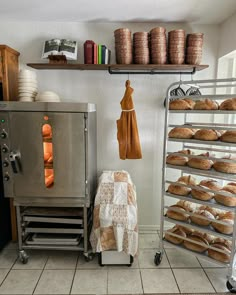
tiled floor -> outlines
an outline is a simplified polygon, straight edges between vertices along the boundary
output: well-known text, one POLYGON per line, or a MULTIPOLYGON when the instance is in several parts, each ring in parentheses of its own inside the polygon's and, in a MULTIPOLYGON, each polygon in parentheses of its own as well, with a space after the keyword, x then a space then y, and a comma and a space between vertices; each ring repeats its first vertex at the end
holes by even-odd
POLYGON ((203 260, 200 260, 193 256, 184 252, 178 251, 173 248, 166 248, 164 256, 160 265, 156 266, 154 263, 154 258, 158 245, 159 239, 157 234, 140 234, 139 255, 131 267, 123 266, 111 266, 99 267, 97 256, 91 262, 85 262, 83 256, 74 252, 63 252, 41 251, 37 250, 30 252, 26 252, 31 255, 28 264, 23 264, 17 260, 17 245, 9 244, 0 254, 0 294, 36 294, 40 295, 47 294, 121 294, 176 293, 205 293, 226 292, 227 290, 225 286, 227 269, 220 268, 203 260))

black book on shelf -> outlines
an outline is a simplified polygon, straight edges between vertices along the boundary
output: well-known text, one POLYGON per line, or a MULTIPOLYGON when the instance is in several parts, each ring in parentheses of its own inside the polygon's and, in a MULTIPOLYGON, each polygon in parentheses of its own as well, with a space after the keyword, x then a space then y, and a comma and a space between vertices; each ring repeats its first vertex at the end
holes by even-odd
POLYGON ((103 45, 101 47, 101 55, 102 59, 101 60, 101 64, 105 64, 105 59, 106 51, 106 47, 107 46, 103 45))

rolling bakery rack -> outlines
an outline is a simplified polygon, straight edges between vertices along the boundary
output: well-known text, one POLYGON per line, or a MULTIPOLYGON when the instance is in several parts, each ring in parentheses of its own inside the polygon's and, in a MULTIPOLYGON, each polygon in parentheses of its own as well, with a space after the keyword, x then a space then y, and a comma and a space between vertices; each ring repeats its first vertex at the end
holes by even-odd
MULTIPOLYGON (((184 175, 194 175, 198 180, 209 179, 218 180, 223 185, 227 182, 236 182, 236 174, 232 174, 219 172, 213 169, 207 170, 192 168, 186 165, 185 166, 171 165, 166 163, 166 157, 171 154, 180 155, 179 150, 189 149, 194 152, 194 155, 183 155, 189 158, 209 159, 214 161, 222 162, 222 158, 227 154, 236 155, 236 143, 224 142, 219 140, 213 141, 209 141, 193 139, 181 139, 168 137, 168 134, 171 129, 177 127, 200 129, 212 129, 220 131, 236 130, 236 110, 169 110, 169 105, 170 101, 177 99, 189 98, 195 101, 199 100, 210 99, 216 101, 220 104, 223 100, 236 97, 236 94, 218 94, 222 89, 229 93, 234 93, 230 90, 235 90, 236 84, 236 78, 230 79, 207 80, 189 81, 183 81, 171 84, 167 91, 165 117, 164 144, 163 149, 162 193, 161 202, 161 210, 160 243, 158 251, 155 256, 154 261, 156 265, 160 265, 163 254, 163 248, 165 244, 170 244, 174 247, 191 253, 196 256, 228 268, 227 283, 226 285, 230 292, 236 293, 236 276, 234 272, 236 268, 236 262, 235 255, 236 227, 235 216, 233 224, 233 233, 228 235, 217 231, 211 226, 201 226, 189 221, 183 221, 177 220, 167 217, 166 213, 170 206, 181 200, 189 201, 196 206, 203 205, 224 211, 236 213, 236 208, 223 205, 218 203, 214 200, 205 201, 191 197, 191 190, 197 186, 181 183, 177 185, 181 187, 186 187, 190 189, 190 193, 185 196, 174 194, 167 191, 168 185, 177 183, 169 179, 176 177, 177 173, 180 174, 177 178, 184 175), (181 225, 186 228, 198 231, 212 235, 216 238, 223 238, 224 240, 232 242, 232 246, 229 263, 220 262, 208 256, 208 249, 214 250, 218 250, 218 253, 224 253, 224 251, 209 244, 206 251, 200 253, 187 249, 184 245, 171 243, 165 239, 165 234, 170 225, 181 225), (171 96, 171 91, 178 85, 197 87, 204 94, 191 96, 171 96), (214 152, 215 154, 208 157, 204 155, 196 155, 204 152, 214 152)), ((172 232, 168 231, 168 235, 198 245, 204 245, 197 241, 190 240, 188 236, 184 237, 172 232)), ((202 186, 199 190, 205 192, 216 193, 216 191, 202 186)), ((236 197, 236 194, 230 194, 226 192, 220 194, 224 196, 236 197)), ((224 159, 224 162, 236 163, 236 159, 224 159)), ((181 213, 180 209, 176 208, 170 209, 172 211, 181 213)), ((203 220, 213 221, 213 220, 203 216, 203 220)), ((216 219, 215 222, 221 224, 227 224, 216 219)), ((196 214, 188 212, 190 218, 196 214)))

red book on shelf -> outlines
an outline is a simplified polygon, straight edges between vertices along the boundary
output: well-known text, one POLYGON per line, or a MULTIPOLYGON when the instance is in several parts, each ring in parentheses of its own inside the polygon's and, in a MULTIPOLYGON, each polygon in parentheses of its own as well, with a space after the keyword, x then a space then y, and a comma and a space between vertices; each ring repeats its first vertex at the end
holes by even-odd
POLYGON ((87 64, 93 64, 93 49, 94 41, 90 40, 86 40, 84 44, 84 63, 87 64))
POLYGON ((96 43, 94 43, 93 48, 93 62, 94 64, 98 64, 98 47, 96 43))

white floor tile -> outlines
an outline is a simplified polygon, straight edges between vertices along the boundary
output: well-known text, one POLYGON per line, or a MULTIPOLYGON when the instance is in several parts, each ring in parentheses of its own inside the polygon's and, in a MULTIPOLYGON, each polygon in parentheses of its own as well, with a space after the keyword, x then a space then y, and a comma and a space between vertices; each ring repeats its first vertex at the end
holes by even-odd
POLYGON ((95 255, 91 261, 86 261, 84 256, 82 252, 81 254, 80 252, 77 265, 77 269, 104 269, 104 267, 107 268, 105 267, 107 266, 101 267, 99 264, 98 258, 99 256, 100 255, 96 254, 95 255))
POLYGON ((9 271, 9 269, 0 269, 0 286, 1 284, 5 278, 7 274, 9 271))
POLYGON ((75 269, 76 267, 78 256, 78 252, 64 251, 57 251, 59 252, 54 252, 50 255, 46 264, 45 269, 53 269, 57 270, 62 269, 75 269))
POLYGON ((10 294, 32 294, 35 287, 40 276, 41 272, 40 270, 33 270, 35 271, 27 270, 11 270, 10 272, 4 281, 0 288, 0 294, 5 294, 3 295, 10 294))
POLYGON ((140 271, 135 269, 123 270, 125 269, 109 269, 108 272, 108 294, 141 294, 143 293, 140 274, 140 271))
POLYGON ((189 254, 177 249, 173 248, 174 249, 170 248, 169 249, 165 249, 169 262, 172 268, 188 268, 195 267, 200 268, 201 266, 197 259, 194 255, 189 254))
POLYGON ((41 271, 44 267, 48 258, 45 252, 39 251, 35 250, 37 251, 27 251, 27 255, 29 256, 28 262, 25 264, 22 263, 18 258, 13 267, 13 269, 41 269, 41 271))
POLYGON ((74 270, 44 270, 42 275, 38 283, 34 294, 41 294, 39 295, 48 294, 46 295, 53 294, 69 294, 70 292, 71 286, 73 279, 74 274, 74 270))
POLYGON ((173 275, 171 269, 142 269, 141 272, 142 279, 144 291, 144 293, 179 293, 178 287, 177 286, 173 275))
POLYGON ((202 269, 173 269, 174 274, 178 285, 180 289, 181 293, 192 293, 215 292, 211 284, 206 275, 202 269))
POLYGON ((221 267, 219 264, 213 263, 203 259, 198 258, 198 259, 200 263, 203 268, 216 268, 223 267, 223 268, 226 267, 222 265, 221 267))
POLYGON ((73 284, 71 294, 107 294, 107 270, 94 269, 92 270, 83 270, 79 269, 81 270, 77 270, 75 275, 73 284))
POLYGON ((213 269, 213 268, 209 269, 205 269, 205 271, 212 284, 218 293, 219 292, 224 292, 228 291, 227 286, 226 288, 227 277, 226 279, 227 273, 227 269, 217 268, 213 269))
POLYGON ((139 262, 139 267, 142 268, 170 268, 170 266, 168 262, 167 258, 165 254, 163 255, 161 263, 157 266, 154 262, 154 258, 155 258, 156 251, 151 249, 140 249, 139 254, 139 258, 138 256, 139 262))
POLYGON ((156 232, 156 234, 139 234, 139 249, 149 248, 153 249, 157 249, 159 246, 159 236, 156 232))
POLYGON ((17 258, 18 254, 19 253, 15 250, 5 249, 0 252, 0 269, 9 268, 11 268, 15 262, 17 258))

